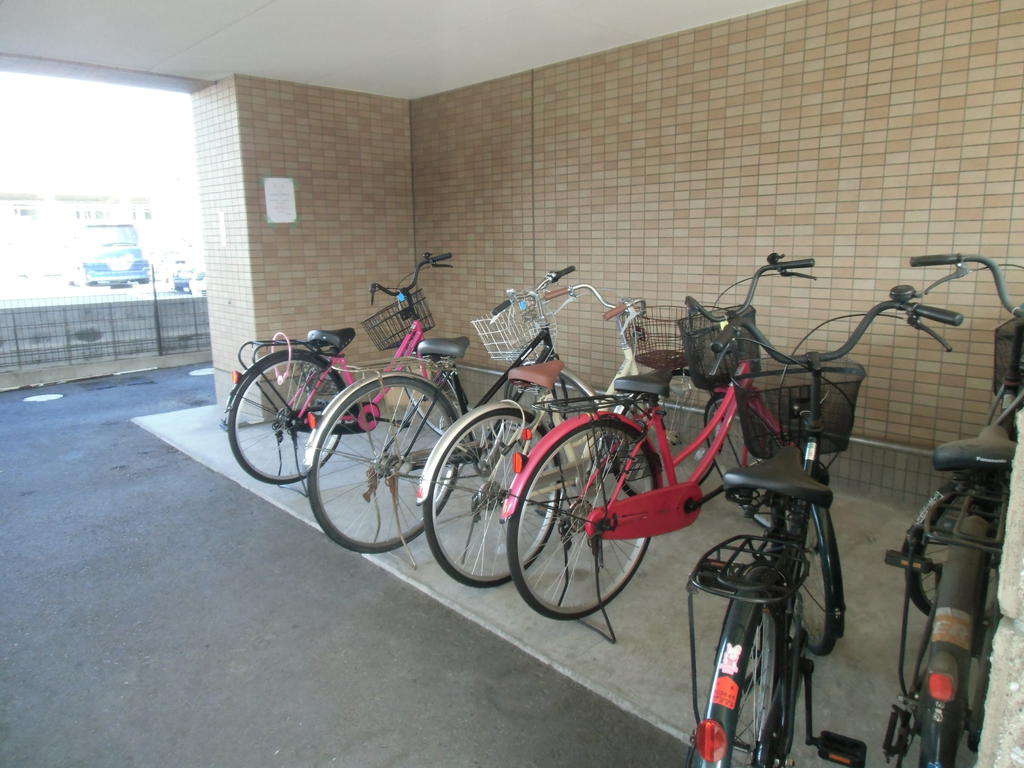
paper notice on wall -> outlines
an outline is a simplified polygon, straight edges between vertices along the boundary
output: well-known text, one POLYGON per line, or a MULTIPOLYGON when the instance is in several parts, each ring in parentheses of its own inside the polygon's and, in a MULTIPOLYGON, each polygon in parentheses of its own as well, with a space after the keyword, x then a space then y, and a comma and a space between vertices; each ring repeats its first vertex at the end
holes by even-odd
POLYGON ((263 179, 268 223, 294 223, 297 218, 294 179, 286 177, 267 177, 263 179))

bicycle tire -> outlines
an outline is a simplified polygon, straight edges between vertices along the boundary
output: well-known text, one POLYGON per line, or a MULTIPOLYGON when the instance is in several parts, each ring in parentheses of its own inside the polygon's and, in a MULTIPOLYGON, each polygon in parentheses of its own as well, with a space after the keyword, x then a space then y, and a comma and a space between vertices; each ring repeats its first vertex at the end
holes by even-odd
POLYGON ((783 622, 783 612, 768 607, 732 600, 727 611, 717 649, 704 721, 698 725, 698 743, 694 750, 694 764, 702 768, 726 766, 760 768, 782 765, 788 752, 787 724, 792 722, 792 712, 787 720, 785 709, 796 700, 786 689, 787 683, 786 667, 789 656, 783 622), (702 755, 700 730, 709 720, 719 724, 725 731, 724 753, 702 755))
POLYGON ((809 571, 800 591, 803 601, 801 624, 806 633, 807 648, 816 656, 828 655, 844 632, 845 608, 839 551, 829 509, 822 507, 811 507, 807 512, 808 521, 805 534, 805 547, 809 563, 809 571))
POLYGON ((310 506, 319 525, 330 538, 347 549, 363 553, 381 553, 396 549, 422 533, 424 521, 414 501, 420 473, 435 442, 454 421, 457 413, 445 394, 429 379, 406 373, 388 373, 348 387, 316 431, 310 449, 308 484, 310 506))
POLYGON ((609 504, 630 449, 639 441, 645 441, 625 480, 622 491, 629 496, 660 486, 660 462, 646 441, 644 432, 618 418, 609 415, 577 420, 576 426, 545 447, 537 463, 524 480, 523 493, 516 499, 507 527, 509 568, 518 592, 532 609, 549 618, 568 620, 586 617, 614 599, 628 584, 645 555, 650 539, 606 539, 600 536, 588 537, 585 530, 586 518, 577 512, 609 504), (582 487, 587 497, 579 496, 582 487))
POLYGON ((312 393, 313 401, 308 411, 318 415, 333 397, 344 388, 343 379, 326 358, 304 349, 293 349, 290 353, 284 350, 268 354, 256 361, 244 373, 230 395, 226 423, 231 452, 240 466, 247 474, 264 483, 282 485, 297 482, 307 474, 302 458, 306 438, 311 430, 305 419, 304 405, 312 393))
MULTIPOLYGON (((518 452, 526 454, 532 441, 523 437, 524 411, 514 405, 496 405, 481 409, 480 414, 455 427, 459 431, 450 439, 446 434, 444 451, 438 459, 421 506, 426 538, 437 563, 453 579, 470 587, 488 587, 502 585, 510 580, 504 522, 500 517, 503 504, 514 476, 513 455, 518 452)), ((532 416, 527 409, 525 416, 527 424, 532 416)), ((547 430, 538 429, 537 437, 547 430)))
MULTIPOLYGON (((979 617, 987 602, 984 594, 987 585, 988 555, 979 549, 965 546, 951 547, 935 597, 935 609, 927 626, 928 646, 927 658, 915 687, 918 693, 917 722, 920 728, 920 765, 955 765, 958 748, 965 733, 973 687, 988 682, 971 676, 972 666, 977 660, 982 644, 978 642, 979 617), (928 678, 933 668, 952 676, 956 688, 948 700, 934 698, 928 678)), ((964 524, 964 531, 985 533, 986 523, 982 518, 970 517, 964 524)))

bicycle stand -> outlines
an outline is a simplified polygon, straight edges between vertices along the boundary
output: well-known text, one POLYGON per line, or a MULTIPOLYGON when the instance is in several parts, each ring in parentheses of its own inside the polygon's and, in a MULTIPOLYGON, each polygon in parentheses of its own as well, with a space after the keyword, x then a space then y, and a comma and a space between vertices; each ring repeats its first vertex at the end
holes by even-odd
POLYGON ((814 732, 812 722, 812 677, 814 666, 812 659, 800 658, 800 670, 804 679, 804 693, 807 737, 805 744, 816 747, 819 759, 856 768, 864 768, 867 750, 865 742, 829 731, 822 731, 818 737, 810 736, 814 732))

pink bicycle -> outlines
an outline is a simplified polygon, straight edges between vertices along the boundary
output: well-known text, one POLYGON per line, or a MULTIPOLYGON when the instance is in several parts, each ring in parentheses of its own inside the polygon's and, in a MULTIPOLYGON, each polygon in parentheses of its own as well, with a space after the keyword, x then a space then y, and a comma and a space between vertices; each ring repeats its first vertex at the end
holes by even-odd
MULTIPOLYGON (((537 612, 554 619, 580 619, 604 607, 628 584, 647 551, 650 538, 687 527, 697 520, 702 504, 721 492, 721 487, 705 494, 701 488, 726 440, 737 411, 736 385, 732 381, 733 371, 719 370, 710 344, 722 330, 688 299, 689 314, 681 322, 689 372, 695 385, 714 393, 705 411, 705 428, 691 443, 674 453, 664 425, 661 400, 668 392, 669 372, 663 371, 616 379, 617 395, 609 396, 603 407, 617 409, 579 414, 554 428, 534 446, 523 470, 515 477, 501 514, 507 523, 507 550, 511 575, 521 596, 537 612), (690 456, 704 452, 689 477, 678 477, 677 467, 690 456)), ((783 262, 774 253, 768 264, 755 271, 744 303, 728 311, 731 317, 752 314, 751 303, 759 280, 765 273, 809 277, 794 271, 814 266, 812 259, 783 262)), ((581 400, 581 407, 593 410, 593 400, 581 400)), ((758 408, 756 398, 750 398, 748 407, 758 408)))
MULTIPOLYGON (((280 485, 301 481, 308 473, 302 455, 308 435, 315 426, 315 420, 334 396, 354 382, 353 372, 343 352, 357 334, 352 327, 333 331, 311 330, 305 341, 248 341, 240 351, 249 349, 253 360, 245 370, 234 374, 235 385, 228 399, 225 421, 232 453, 244 471, 262 482, 280 485)), ((434 255, 426 252, 411 274, 401 281, 403 287, 391 289, 374 282, 370 287, 371 303, 378 290, 398 300, 379 310, 361 324, 379 350, 394 350, 394 361, 416 354, 425 333, 435 325, 423 291, 416 287, 420 271, 427 266, 450 267, 439 263, 452 258, 450 253, 434 255)), ((405 367, 396 361, 384 370, 395 370, 405 367)))

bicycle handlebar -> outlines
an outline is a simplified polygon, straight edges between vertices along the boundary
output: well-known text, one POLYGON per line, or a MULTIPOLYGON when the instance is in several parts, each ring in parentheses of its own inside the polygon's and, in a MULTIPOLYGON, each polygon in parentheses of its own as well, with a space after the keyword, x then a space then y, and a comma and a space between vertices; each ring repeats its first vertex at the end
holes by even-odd
POLYGON ((913 303, 910 299, 918 296, 911 287, 901 285, 893 288, 890 292, 891 299, 882 302, 869 309, 845 343, 833 351, 792 356, 780 353, 762 333, 749 315, 739 315, 731 317, 728 325, 711 345, 715 352, 724 352, 724 345, 718 349, 714 347, 727 337, 725 344, 731 343, 741 328, 776 361, 785 364, 795 364, 809 368, 813 363, 831 361, 847 356, 859 342, 873 321, 882 313, 889 310, 906 311, 908 325, 926 332, 950 350, 949 345, 936 333, 921 322, 922 317, 949 325, 959 326, 964 319, 962 314, 941 308, 913 303))
MULTIPOLYGON (((403 287, 392 289, 373 281, 370 286, 371 305, 373 304, 376 292, 381 291, 393 297, 399 297, 410 292, 416 287, 420 271, 427 266, 437 266, 440 262, 452 259, 452 252, 447 252, 436 255, 426 251, 412 273, 412 281, 403 287)), ((451 265, 438 265, 450 269, 451 265)))
POLYGON ((735 308, 727 311, 723 310, 720 316, 717 316, 700 304, 692 295, 685 298, 685 303, 688 308, 715 322, 721 322, 729 319, 735 314, 741 314, 748 310, 752 302, 759 279, 765 274, 773 271, 783 276, 792 276, 810 279, 817 279, 812 276, 792 271, 792 270, 812 268, 816 261, 812 258, 783 262, 784 254, 772 253, 767 258, 768 264, 757 269, 751 278, 751 283, 745 299, 742 304, 735 308))
POLYGON ((954 265, 958 268, 954 273, 946 276, 936 281, 921 293, 926 296, 932 289, 945 282, 967 276, 971 271, 964 266, 964 262, 973 262, 981 264, 991 272, 997 291, 1000 300, 1006 310, 1016 317, 1024 316, 1024 304, 1016 307, 1011 300, 1002 270, 996 262, 984 256, 972 254, 949 253, 951 254, 936 254, 911 257, 910 262, 912 267, 947 265, 954 265))

